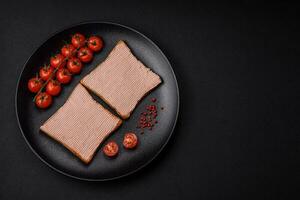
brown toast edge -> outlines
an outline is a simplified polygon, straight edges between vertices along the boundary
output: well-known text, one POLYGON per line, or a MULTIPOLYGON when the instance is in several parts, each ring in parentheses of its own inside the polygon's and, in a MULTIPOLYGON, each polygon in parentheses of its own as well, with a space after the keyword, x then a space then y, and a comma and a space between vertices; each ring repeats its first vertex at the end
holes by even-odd
MULTIPOLYGON (((93 154, 91 154, 90 158, 84 163, 89 164, 91 162, 94 157, 94 156, 99 149, 99 148, 104 141, 114 132, 121 126, 122 122, 123 121, 119 118, 118 118, 119 120, 116 125, 114 129, 104 137, 102 141, 101 141, 96 149, 93 154)), ((116 117, 117 116, 113 115, 110 111, 109 113, 116 117)))
POLYGON ((99 97, 110 107, 115 111, 116 111, 116 112, 122 119, 126 119, 129 118, 130 114, 129 112, 129 115, 123 115, 113 106, 101 95, 99 93, 92 89, 83 82, 83 80, 81 80, 80 83, 89 90, 91 91, 99 97))
POLYGON ((114 129, 103 138, 103 139, 97 148, 94 152, 88 159, 84 159, 80 154, 71 147, 62 141, 61 141, 46 131, 41 128, 39 129, 48 136, 56 141, 61 144, 76 156, 82 161, 86 164, 89 164, 97 151, 97 150, 103 141, 116 130, 117 130, 122 123, 122 121, 120 118, 116 125, 114 129))
MULTIPOLYGON (((47 121, 51 119, 69 100, 69 97, 64 104, 52 115, 51 116, 51 117, 47 119, 39 129, 48 136, 56 141, 61 144, 70 151, 81 160, 86 164, 89 164, 94 156, 97 150, 92 154, 90 158, 87 159, 87 160, 83 158, 80 154, 73 149, 62 141, 61 141, 54 137, 49 133, 46 131, 42 129, 43 125, 47 123, 47 121)), ((93 99, 93 97, 89 94, 91 99, 95 102, 112 116, 118 119, 118 121, 114 129, 109 133, 103 139, 99 145, 100 146, 102 142, 118 128, 122 123, 122 119, 116 116, 108 110, 105 108, 103 106, 93 99)), ((70 95, 71 96, 73 92, 73 90, 70 95)))
POLYGON ((125 120, 129 118, 131 114, 134 110, 140 101, 144 98, 152 91, 159 86, 162 82, 162 80, 160 76, 154 72, 149 68, 141 61, 136 57, 128 46, 125 41, 121 40, 119 40, 115 46, 110 52, 108 56, 94 69, 84 77, 80 80, 80 83, 89 90, 96 94, 99 97, 110 107, 123 119, 125 120), (113 106, 101 95, 99 93, 92 89, 84 83, 84 78, 88 76, 98 67, 109 58, 109 57, 119 43, 123 43, 127 46, 129 50, 136 59, 144 65, 144 67, 148 68, 150 71, 158 76, 160 80, 160 82, 143 95, 136 103, 132 110, 126 115, 121 114, 117 109, 113 106))

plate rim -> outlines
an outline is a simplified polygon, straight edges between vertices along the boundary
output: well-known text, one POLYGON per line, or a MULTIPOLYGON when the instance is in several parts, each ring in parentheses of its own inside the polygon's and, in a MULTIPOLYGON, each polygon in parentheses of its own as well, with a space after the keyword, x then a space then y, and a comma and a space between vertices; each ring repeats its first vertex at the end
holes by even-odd
POLYGON ((135 172, 139 171, 148 165, 158 156, 168 143, 173 133, 177 123, 179 113, 180 105, 180 99, 178 83, 175 73, 169 60, 158 46, 152 40, 142 33, 133 28, 129 27, 129 26, 114 22, 93 20, 91 21, 85 21, 77 23, 72 24, 68 26, 65 26, 56 31, 52 33, 38 45, 32 52, 28 58, 24 63, 18 78, 15 93, 15 112, 17 120, 18 126, 27 145, 36 156, 45 164, 54 171, 58 173, 62 174, 68 177, 83 181, 98 182, 108 181, 113 180, 119 179, 130 175, 135 173, 135 172), (170 67, 172 75, 173 75, 175 82, 177 93, 177 109, 174 123, 170 133, 166 141, 155 154, 152 158, 137 168, 127 173, 117 176, 109 178, 86 178, 77 176, 63 171, 57 168, 49 163, 43 158, 39 154, 31 145, 24 133, 19 119, 17 102, 18 98, 18 93, 20 81, 23 74, 26 66, 28 62, 37 50, 50 39, 59 33, 60 33, 71 28, 86 24, 105 24, 118 26, 127 29, 136 33, 140 35, 154 46, 161 54, 167 62, 170 67))

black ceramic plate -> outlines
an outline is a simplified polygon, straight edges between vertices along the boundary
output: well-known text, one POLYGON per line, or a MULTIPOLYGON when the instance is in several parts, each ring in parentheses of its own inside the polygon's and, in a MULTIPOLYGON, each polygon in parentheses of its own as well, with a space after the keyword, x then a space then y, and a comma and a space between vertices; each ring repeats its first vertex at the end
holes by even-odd
MULTIPOLYGON (((154 159, 167 143, 174 129, 177 118, 179 107, 179 95, 176 78, 169 62, 160 49, 149 39, 140 33, 128 27, 119 24, 98 22, 91 22, 87 23, 82 23, 65 29, 54 34, 41 45, 32 55, 25 64, 19 79, 16 91, 16 113, 20 128, 26 141, 34 153, 49 166, 57 171, 69 176, 80 179, 89 180, 106 180, 118 178, 132 173, 140 169, 154 159), (117 42, 119 40, 125 40, 136 56, 145 64, 162 77, 163 83, 143 99, 138 105, 130 118, 123 123, 121 127, 108 138, 108 140, 114 139, 118 144, 122 144, 122 138, 126 131, 133 131, 137 133, 140 141, 138 148, 134 150, 126 150, 120 145, 119 155, 114 159, 109 159, 104 156, 101 149, 101 145, 91 163, 87 165, 83 163, 63 146, 39 131, 39 127, 60 107, 62 106, 74 88, 83 77, 97 66, 97 64, 104 60, 117 42), (101 53, 97 53, 91 64, 85 65, 81 74, 74 77, 71 83, 63 88, 62 94, 54 100, 53 106, 46 110, 37 109, 32 101, 33 97, 27 89, 27 81, 37 73, 41 65, 48 61, 50 56, 55 53, 63 46, 64 41, 70 41, 70 35, 76 32, 80 32, 86 35, 99 35, 103 37, 105 43, 105 47, 101 53), (158 123, 152 131, 146 131, 142 135, 136 127, 138 118, 147 103, 148 105, 152 96, 158 99, 157 106, 164 107, 163 111, 159 109, 158 123)), ((97 101, 104 105, 100 99, 94 96, 97 101)))

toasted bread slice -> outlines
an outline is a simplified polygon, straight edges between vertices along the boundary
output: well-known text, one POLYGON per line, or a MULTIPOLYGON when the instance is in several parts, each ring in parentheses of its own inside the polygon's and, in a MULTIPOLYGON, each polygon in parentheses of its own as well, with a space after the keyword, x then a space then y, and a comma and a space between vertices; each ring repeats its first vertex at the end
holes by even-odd
POLYGON ((93 156, 101 142, 110 134, 122 124, 122 120, 115 116, 95 101, 84 87, 80 84, 78 84, 63 106, 46 121, 40 128, 45 133, 62 144, 68 149, 81 159, 84 163, 88 164, 92 160, 93 156))
POLYGON ((106 59, 106 60, 99 64, 91 73, 84 77, 81 81, 82 84, 101 98, 109 105, 124 119, 128 118, 138 103, 144 96, 161 83, 160 77, 148 68, 134 56, 124 41, 119 41, 106 59))

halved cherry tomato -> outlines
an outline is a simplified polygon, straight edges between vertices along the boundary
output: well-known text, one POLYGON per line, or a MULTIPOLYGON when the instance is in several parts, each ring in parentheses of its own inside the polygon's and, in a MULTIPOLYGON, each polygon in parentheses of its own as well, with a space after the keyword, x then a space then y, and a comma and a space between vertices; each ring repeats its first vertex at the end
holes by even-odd
POLYGON ((74 56, 76 52, 76 48, 71 44, 67 44, 63 46, 61 50, 61 54, 66 57, 68 58, 69 57, 74 56))
POLYGON ((54 70, 53 67, 50 66, 50 65, 46 65, 42 67, 39 72, 39 75, 42 80, 47 81, 51 76, 54 70))
POLYGON ((97 36, 91 36, 88 40, 87 45, 88 43, 88 47, 93 51, 96 52, 100 51, 103 47, 103 42, 102 38, 101 38, 97 36))
POLYGON ((61 91, 61 84, 56 80, 50 80, 47 84, 46 88, 46 92, 50 95, 53 96, 57 96, 61 91))
POLYGON ((64 68, 59 69, 56 73, 56 78, 60 83, 65 84, 69 83, 70 82, 72 78, 71 74, 68 69, 64 68))
POLYGON ((50 65, 55 68, 62 68, 66 65, 66 61, 64 56, 62 54, 58 54, 56 55, 51 57, 50 60, 50 65))
POLYGON ((36 77, 35 78, 31 78, 28 82, 28 89, 33 93, 37 93, 41 88, 43 84, 43 82, 40 78, 36 77))
POLYGON ((93 57, 93 53, 91 49, 90 51, 90 49, 86 47, 83 47, 79 49, 78 53, 78 57, 82 62, 87 63, 91 61, 93 57))
POLYGON ((113 141, 108 142, 105 146, 104 145, 103 151, 105 155, 109 157, 113 157, 117 155, 118 153, 119 148, 118 147, 117 143, 113 141))
POLYGON ((85 36, 79 33, 77 33, 73 35, 71 41, 73 45, 75 48, 79 48, 83 46, 84 46, 85 42, 85 36))
POLYGON ((35 103, 37 107, 41 108, 45 108, 49 107, 52 103, 52 96, 44 92, 43 92, 39 94, 38 94, 35 100, 35 103))
POLYGON ((80 72, 82 68, 82 62, 80 61, 81 60, 75 57, 72 57, 74 58, 69 59, 67 63, 67 68, 72 74, 76 74, 80 73, 80 72))
POLYGON ((138 142, 138 138, 137 138, 136 134, 129 132, 130 133, 126 133, 123 140, 123 146, 128 149, 132 149, 136 147, 138 142))

